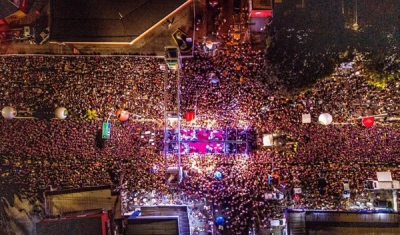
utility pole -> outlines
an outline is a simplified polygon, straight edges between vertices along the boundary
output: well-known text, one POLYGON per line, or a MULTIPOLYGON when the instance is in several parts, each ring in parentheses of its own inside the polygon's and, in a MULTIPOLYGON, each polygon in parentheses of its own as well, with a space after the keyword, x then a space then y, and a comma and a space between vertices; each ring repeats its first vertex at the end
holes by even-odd
POLYGON ((358 22, 358 0, 355 0, 355 23, 353 25, 353 29, 357 31, 359 27, 358 22))
POLYGON ((165 77, 164 92, 165 99, 164 112, 165 119, 164 134, 164 150, 167 173, 177 173, 178 185, 182 179, 181 158, 181 125, 180 102, 180 80, 181 58, 179 48, 175 47, 165 47, 165 61, 168 67, 165 77), (172 154, 175 160, 174 165, 170 167, 168 161, 169 153, 172 151, 168 148, 171 143, 173 145, 172 154), (168 133, 173 132, 173 140, 169 139, 168 133), (177 159, 175 159, 175 151, 177 159), (176 126, 174 125, 176 120, 176 126))

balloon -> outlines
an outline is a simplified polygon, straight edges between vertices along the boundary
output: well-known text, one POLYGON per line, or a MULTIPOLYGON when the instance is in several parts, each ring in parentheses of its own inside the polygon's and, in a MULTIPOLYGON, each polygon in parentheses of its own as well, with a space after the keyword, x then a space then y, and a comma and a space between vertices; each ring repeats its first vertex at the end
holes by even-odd
POLYGON ((185 118, 187 122, 189 122, 193 120, 194 120, 195 116, 195 113, 192 111, 187 111, 185 114, 185 118))
POLYGON ((375 122, 374 117, 364 117, 362 120, 362 124, 366 127, 372 127, 374 123, 375 122))
POLYGON ((222 173, 218 171, 217 170, 214 174, 214 178, 217 179, 221 179, 222 177, 222 173))
POLYGON ((67 118, 68 114, 68 112, 66 108, 64 107, 58 107, 57 109, 56 107, 55 114, 56 118, 60 119, 64 119, 67 118))
POLYGON ((216 218, 215 223, 219 226, 226 224, 225 223, 225 219, 221 216, 220 216, 216 218))
POLYGON ((219 80, 216 74, 215 73, 211 73, 210 78, 211 83, 215 84, 219 82, 219 80))
POLYGON ((7 106, 2 109, 2 116, 7 119, 12 119, 16 117, 17 115, 17 111, 14 107, 8 106, 7 106))
POLYGON ((206 47, 211 50, 213 47, 213 42, 211 41, 207 41, 206 43, 206 47))
POLYGON ((329 125, 331 124, 333 119, 332 116, 328 113, 323 113, 319 116, 318 120, 320 124, 321 123, 323 125, 329 125))
POLYGON ((116 112, 116 115, 119 120, 123 122, 128 120, 130 115, 131 114, 127 111, 122 109, 118 109, 116 112))

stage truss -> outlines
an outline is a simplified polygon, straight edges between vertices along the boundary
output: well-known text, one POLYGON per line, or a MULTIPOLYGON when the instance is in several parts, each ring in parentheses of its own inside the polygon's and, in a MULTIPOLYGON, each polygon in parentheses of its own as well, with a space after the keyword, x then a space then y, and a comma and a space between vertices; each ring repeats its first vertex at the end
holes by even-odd
MULTIPOLYGON (((164 151, 166 171, 166 183, 173 185, 178 184, 182 181, 181 153, 177 153, 176 155, 169 155, 167 150, 168 142, 166 133, 176 130, 180 133, 181 120, 180 107, 180 80, 181 58, 179 50, 177 47, 165 47, 165 60, 167 67, 165 68, 164 85, 164 120, 164 151)), ((180 146, 180 135, 177 140, 180 146)))

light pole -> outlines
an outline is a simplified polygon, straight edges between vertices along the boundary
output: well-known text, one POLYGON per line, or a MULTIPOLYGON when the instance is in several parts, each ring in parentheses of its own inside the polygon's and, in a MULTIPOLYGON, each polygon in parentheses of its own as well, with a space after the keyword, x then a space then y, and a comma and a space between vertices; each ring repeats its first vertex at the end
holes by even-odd
POLYGON ((353 29, 357 31, 359 27, 358 22, 358 0, 355 0, 355 23, 353 25, 353 29))
POLYGON ((165 124, 164 129, 164 151, 167 170, 169 169, 168 165, 167 156, 168 156, 167 152, 169 152, 168 145, 171 142, 167 137, 167 133, 170 128, 169 125, 169 119, 176 119, 177 128, 171 128, 178 133, 175 141, 175 139, 171 141, 172 142, 177 145, 177 161, 175 162, 178 174, 178 185, 182 179, 181 162, 181 136, 180 129, 181 125, 180 104, 180 97, 181 93, 180 88, 180 69, 182 68, 181 63, 181 58, 179 48, 175 47, 170 47, 166 46, 165 49, 165 61, 168 67, 165 78, 164 87, 165 104, 164 107, 165 124), (169 110, 169 105, 168 105, 170 101, 174 102, 174 110, 169 110), (168 93, 172 86, 175 89, 176 93, 168 93), (175 101, 170 100, 169 95, 174 95, 175 101))

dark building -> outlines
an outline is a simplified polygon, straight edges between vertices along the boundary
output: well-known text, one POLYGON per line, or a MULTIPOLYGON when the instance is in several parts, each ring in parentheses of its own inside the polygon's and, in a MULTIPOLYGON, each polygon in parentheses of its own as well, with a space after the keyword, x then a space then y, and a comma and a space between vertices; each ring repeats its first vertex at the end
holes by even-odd
POLYGON ((102 0, 98 1, 94 0, 81 1, 77 0, 70 1, 56 0, 51 0, 50 41, 69 43, 108 44, 124 44, 131 45, 158 26, 163 23, 180 10, 192 4, 193 0, 142 0, 132 1, 126 0, 115 2, 116 1, 102 0))

